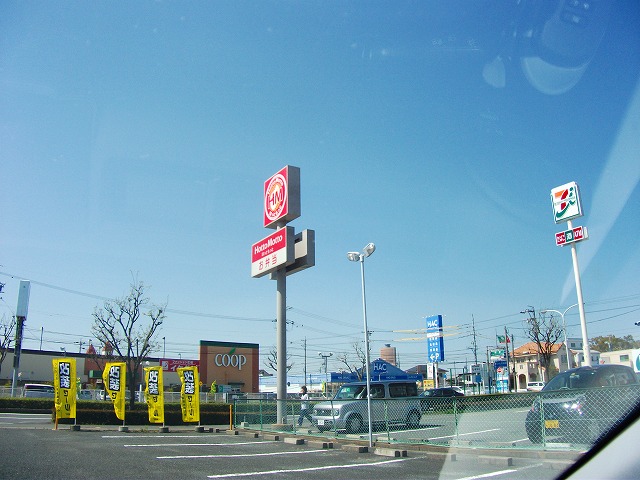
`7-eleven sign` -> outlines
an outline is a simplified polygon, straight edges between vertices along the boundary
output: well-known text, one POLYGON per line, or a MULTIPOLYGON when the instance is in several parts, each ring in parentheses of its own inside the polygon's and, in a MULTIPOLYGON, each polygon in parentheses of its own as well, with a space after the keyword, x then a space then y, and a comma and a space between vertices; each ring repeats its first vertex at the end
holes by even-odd
POLYGON ((575 182, 571 182, 551 190, 551 197, 554 215, 554 219, 555 223, 561 223, 583 215, 582 212, 578 186, 575 182))

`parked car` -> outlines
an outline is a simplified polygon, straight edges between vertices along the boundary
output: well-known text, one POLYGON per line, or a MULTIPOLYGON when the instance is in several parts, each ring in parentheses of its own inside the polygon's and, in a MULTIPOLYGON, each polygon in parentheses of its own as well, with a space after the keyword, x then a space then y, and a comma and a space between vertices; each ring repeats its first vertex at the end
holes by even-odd
POLYGON ((545 382, 534 381, 532 382, 528 382, 527 385, 526 390, 529 391, 533 391, 537 392, 541 391, 544 387, 545 386, 545 382))
POLYGON ((439 388, 427 389, 420 394, 420 403, 422 412, 452 410, 454 409, 459 410, 464 410, 464 404, 458 400, 458 397, 465 397, 464 393, 458 387, 441 387, 439 388))
MULTIPOLYGON (((314 424, 319 431, 336 430, 344 430, 348 433, 358 433, 368 430, 368 413, 367 390, 366 382, 354 382, 343 385, 332 400, 319 403, 314 406, 312 418, 314 424)), ((415 428, 419 426, 421 415, 416 383, 411 381, 371 381, 371 409, 372 425, 389 424, 400 425, 415 428)))
POLYGON ((52 385, 44 384, 38 384, 26 383, 23 388, 23 397, 32 398, 54 398, 55 394, 54 388, 52 385))
POLYGON ((83 389, 78 391, 77 399, 82 400, 93 400, 92 391, 87 389, 83 389))
POLYGON ((544 386, 527 414, 525 425, 528 437, 532 443, 540 443, 549 438, 559 438, 559 441, 567 441, 577 443, 593 443, 609 431, 617 426, 618 422, 628 414, 640 400, 640 385, 633 369, 624 365, 603 364, 594 366, 575 368, 559 373, 544 386))

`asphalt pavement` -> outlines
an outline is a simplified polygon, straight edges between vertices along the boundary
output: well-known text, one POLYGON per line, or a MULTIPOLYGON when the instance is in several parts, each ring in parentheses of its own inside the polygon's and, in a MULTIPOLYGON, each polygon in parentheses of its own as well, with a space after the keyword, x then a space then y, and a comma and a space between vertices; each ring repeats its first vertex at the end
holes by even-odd
POLYGON ((43 479, 167 479, 247 478, 296 479, 309 476, 318 479, 362 479, 381 478, 408 479, 463 479, 468 480, 492 477, 528 479, 554 478, 568 461, 512 456, 508 451, 494 454, 469 449, 465 452, 452 453, 445 450, 424 451, 404 450, 402 446, 380 446, 365 452, 358 451, 361 444, 348 443, 334 444, 327 440, 289 436, 274 436, 251 431, 229 430, 224 425, 198 434, 193 427, 171 428, 170 433, 159 433, 156 427, 134 427, 127 433, 119 431, 119 426, 81 426, 79 431, 73 431, 67 424, 54 431, 49 417, 34 415, 0 414, 0 450, 2 454, 0 478, 43 479))

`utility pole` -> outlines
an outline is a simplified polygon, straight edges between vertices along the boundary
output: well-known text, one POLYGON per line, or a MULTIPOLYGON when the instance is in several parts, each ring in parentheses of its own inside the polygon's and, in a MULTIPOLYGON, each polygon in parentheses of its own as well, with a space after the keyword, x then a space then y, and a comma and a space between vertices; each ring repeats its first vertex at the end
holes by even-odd
MULTIPOLYGON (((475 385, 475 378, 479 367, 478 363, 477 348, 476 336, 475 323, 474 315, 472 313, 472 329, 473 337, 472 346, 472 350, 474 354, 474 363, 476 370, 473 375, 473 385, 475 385)), ((478 385, 478 389, 480 390, 480 385, 478 385)))
POLYGON ((505 339, 506 356, 507 364, 507 392, 511 392, 510 370, 509 348, 509 335, 506 326, 504 327, 505 339))
POLYGON ((16 327, 14 347, 14 352, 13 373, 11 395, 13 398, 15 395, 15 391, 18 381, 18 376, 24 324, 26 320, 28 309, 30 290, 30 282, 28 281, 21 280, 19 288, 18 299, 16 314, 16 327))
POLYGON ((329 393, 328 392, 328 369, 327 364, 328 358, 332 356, 333 354, 332 352, 326 353, 318 352, 319 356, 323 358, 324 362, 325 378, 325 394, 329 393))
POLYGON ((307 342, 306 335, 303 342, 304 350, 304 384, 307 384, 307 342))

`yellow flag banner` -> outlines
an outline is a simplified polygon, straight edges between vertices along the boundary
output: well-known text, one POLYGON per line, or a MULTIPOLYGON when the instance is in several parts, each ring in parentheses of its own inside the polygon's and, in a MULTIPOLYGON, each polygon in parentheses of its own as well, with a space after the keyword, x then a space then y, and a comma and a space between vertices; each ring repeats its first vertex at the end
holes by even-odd
POLYGON ((54 380, 54 401, 56 413, 56 418, 76 418, 76 399, 77 395, 76 374, 76 358, 63 358, 61 359, 53 359, 52 364, 54 380))
POLYGON ((199 376, 197 366, 177 368, 177 371, 182 382, 181 393, 181 400, 182 418, 184 422, 200 422, 199 387, 199 376))
POLYGON ((160 423, 164 424, 163 372, 161 366, 156 366, 154 367, 148 367, 144 368, 146 385, 145 391, 148 408, 149 423, 160 423))
POLYGON ((126 364, 123 362, 110 362, 105 365, 103 373, 103 380, 106 391, 113 402, 115 411, 117 418, 124 421, 125 419, 125 404, 126 400, 125 396, 126 380, 126 364))

